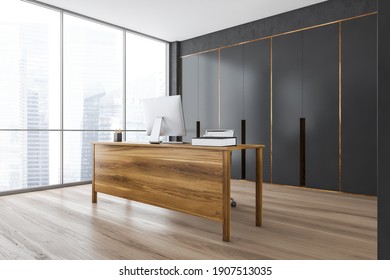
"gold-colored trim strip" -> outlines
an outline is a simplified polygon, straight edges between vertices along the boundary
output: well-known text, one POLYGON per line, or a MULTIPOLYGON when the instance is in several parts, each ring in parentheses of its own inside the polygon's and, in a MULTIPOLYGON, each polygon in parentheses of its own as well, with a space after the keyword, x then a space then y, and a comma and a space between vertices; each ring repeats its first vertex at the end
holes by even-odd
POLYGON ((281 36, 299 32, 316 28, 326 26, 356 19, 364 17, 378 14, 378 12, 372 12, 370 13, 369 13, 344 19, 334 21, 326 23, 311 26, 286 32, 268 36, 260 38, 250 40, 226 46, 211 49, 186 55, 181 56, 181 58, 184 58, 200 54, 219 50, 232 47, 238 46, 240 45, 254 42, 264 40, 281 36))
POLYGON ((270 180, 271 184, 273 181, 273 156, 272 158, 273 152, 273 40, 274 39, 270 38, 270 180))
POLYGON ((221 85, 220 83, 221 79, 220 75, 221 73, 220 68, 221 56, 221 52, 222 51, 218 50, 218 128, 220 128, 221 122, 221 85))
POLYGON ((340 21, 339 26, 339 70, 338 68, 339 74, 339 92, 338 96, 339 100, 339 190, 341 193, 342 189, 342 24, 340 21))

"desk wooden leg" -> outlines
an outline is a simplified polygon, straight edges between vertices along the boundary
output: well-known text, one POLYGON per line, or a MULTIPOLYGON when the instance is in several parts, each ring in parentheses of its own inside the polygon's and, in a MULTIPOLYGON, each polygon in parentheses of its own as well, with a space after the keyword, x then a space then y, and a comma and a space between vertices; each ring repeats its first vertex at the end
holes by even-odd
POLYGON ((97 203, 97 192, 95 190, 95 182, 94 177, 93 175, 92 182, 92 203, 97 203))
POLYGON ((231 219, 230 198, 230 194, 231 164, 231 152, 226 150, 223 154, 223 209, 223 241, 228 242, 230 241, 230 223, 231 219))
POLYGON ((97 192, 95 190, 95 146, 93 143, 92 148, 92 203, 97 203, 97 192))
POLYGON ((262 225, 262 204, 263 188, 262 183, 263 179, 262 170, 262 148, 256 148, 256 226, 261 227, 262 225))
POLYGON ((97 203, 97 193, 94 189, 93 187, 92 192, 92 203, 97 203))

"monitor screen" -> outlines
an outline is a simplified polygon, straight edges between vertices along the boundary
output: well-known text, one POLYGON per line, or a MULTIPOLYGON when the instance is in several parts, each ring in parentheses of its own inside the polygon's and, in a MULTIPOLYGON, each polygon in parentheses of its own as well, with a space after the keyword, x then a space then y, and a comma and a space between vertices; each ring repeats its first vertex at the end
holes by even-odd
MULTIPOLYGON (((157 132, 158 136, 185 136, 186 131, 185 128, 184 118, 180 94, 175 96, 168 96, 153 98, 143 99, 142 102, 146 127, 147 135, 155 136, 157 132)), ((152 140, 156 143, 156 138, 152 140)))

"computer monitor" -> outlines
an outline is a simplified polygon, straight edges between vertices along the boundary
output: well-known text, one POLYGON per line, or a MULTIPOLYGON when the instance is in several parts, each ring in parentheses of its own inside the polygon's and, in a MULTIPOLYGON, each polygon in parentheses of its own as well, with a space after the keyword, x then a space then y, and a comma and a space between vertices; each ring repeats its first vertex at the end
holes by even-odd
POLYGON ((185 136, 186 132, 183 112, 181 98, 180 94, 175 96, 168 96, 153 98, 143 99, 142 102, 144 113, 144 117, 146 125, 146 131, 148 136, 150 135, 149 143, 160 143, 160 136, 185 136))

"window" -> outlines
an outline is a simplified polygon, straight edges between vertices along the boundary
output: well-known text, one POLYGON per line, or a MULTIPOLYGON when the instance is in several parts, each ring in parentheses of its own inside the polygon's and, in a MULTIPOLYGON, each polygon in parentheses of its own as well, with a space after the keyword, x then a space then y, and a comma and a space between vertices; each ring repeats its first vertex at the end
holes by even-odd
POLYGON ((51 131, 0 131, 0 192, 9 191, 18 189, 33 188, 41 186, 55 185, 60 184, 60 133, 51 131))
POLYGON ((91 141, 112 141, 111 132, 99 132, 99 130, 108 130, 123 129, 123 31, 69 15, 64 15, 64 130, 72 129, 81 130, 80 132, 64 132, 64 183, 87 181, 91 180, 91 141))
POLYGON ((64 15, 64 129, 73 129, 114 130, 123 128, 123 31, 76 17, 68 15, 64 15))
POLYGON ((167 44, 162 42, 135 35, 127 32, 126 35, 126 93, 126 128, 129 130, 146 130, 144 122, 141 100, 143 98, 163 96, 166 95, 166 74, 166 62, 167 44))
POLYGON ((109 131, 64 131, 64 183, 70 183, 86 181, 91 181, 92 168, 91 147, 91 142, 96 141, 113 141, 113 133, 109 131))
POLYGON ((130 33, 125 30, 55 9, 22 1, 0 0, 0 182, 0 193, 10 191, 53 185, 91 181, 91 141, 112 141, 115 129, 126 129, 126 139, 141 140, 146 139, 140 99, 148 97, 166 95, 167 65, 167 43, 130 33))
POLYGON ((49 129, 60 129, 60 123, 60 67, 60 12, 46 9, 31 4, 15 1, 3 0, 0 5, 0 128, 9 131, 0 131, 0 192, 23 188, 60 184, 59 168, 60 164, 60 143, 59 132, 49 132, 49 129))
POLYGON ((18 1, 2 0, 0 7, 0 96, 0 128, 39 129, 60 128, 60 115, 58 114, 60 105, 60 12, 46 9, 30 4, 18 1), (20 15, 15 18, 15 14, 20 15))

